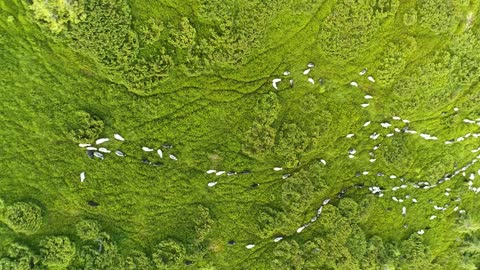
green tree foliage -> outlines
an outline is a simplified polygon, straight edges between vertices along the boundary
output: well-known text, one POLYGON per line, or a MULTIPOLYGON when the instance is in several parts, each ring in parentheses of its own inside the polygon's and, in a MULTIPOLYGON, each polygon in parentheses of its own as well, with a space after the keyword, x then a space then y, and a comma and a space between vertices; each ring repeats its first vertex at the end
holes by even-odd
POLYGON ((70 132, 71 135, 74 141, 78 143, 90 143, 97 139, 98 139, 104 128, 104 123, 98 116, 92 115, 87 112, 83 111, 76 111, 75 116, 74 128, 70 132))
POLYGON ((42 217, 41 208, 33 203, 22 202, 18 202, 13 204, 6 207, 3 218, 4 221, 10 228, 19 233, 31 234, 35 232, 39 229, 42 224, 42 217))
POLYGON ((285 221, 287 218, 285 214, 279 209, 275 209, 271 207, 265 206, 264 207, 260 207, 257 211, 256 217, 257 225, 259 228, 261 238, 265 238, 270 237, 278 230, 285 226, 285 221))
POLYGON ((85 14, 85 19, 79 23, 73 24, 65 34, 70 41, 72 47, 92 56, 100 62, 112 69, 126 69, 129 63, 133 61, 137 55, 138 45, 137 36, 131 28, 131 16, 129 7, 125 0, 95 0, 86 2, 84 6, 85 14))
POLYGON ((108 270, 124 269, 125 260, 118 250, 118 246, 107 233, 101 233, 98 239, 87 244, 82 246, 81 248, 77 248, 77 252, 71 264, 71 265, 76 266, 82 266, 78 269, 108 270))
POLYGON ((187 50, 192 48, 195 44, 196 34, 196 30, 191 24, 188 18, 183 17, 178 28, 171 30, 171 36, 169 40, 168 40, 170 44, 174 47, 179 50, 187 50))
POLYGON ((40 253, 42 260, 42 264, 43 264, 49 267, 49 269, 63 269, 69 265, 75 253, 75 246, 68 237, 60 236, 51 236, 44 239, 40 241, 40 253))
POLYGON ((401 269, 435 269, 435 266, 432 262, 432 258, 428 246, 426 246, 421 238, 418 234, 414 233, 408 238, 410 239, 405 240, 400 244, 399 249, 401 255, 397 266, 401 269))
POLYGON ((300 161, 300 157, 305 153, 311 142, 310 138, 306 132, 300 128, 294 123, 283 123, 278 134, 277 141, 275 148, 275 153, 279 156, 284 160, 284 164, 289 167, 293 167, 297 166, 300 161))
POLYGON ((214 221, 211 216, 210 214, 210 210, 206 207, 201 205, 199 205, 196 212, 197 214, 192 220, 195 226, 196 237, 195 242, 196 244, 200 244, 204 242, 211 230, 213 225, 214 225, 214 221))
MULTIPOLYGON (((322 49, 325 53, 333 55, 338 58, 346 60, 357 56, 366 49, 366 45, 372 40, 380 24, 379 18, 375 18, 375 9, 367 1, 343 0, 336 4, 333 10, 321 25, 321 29, 319 32, 319 39, 322 49)), ((379 1, 382 7, 378 6, 379 17, 384 17, 385 15, 395 13, 395 5, 385 4, 385 1, 379 1), (384 14, 381 10, 390 10, 384 14), (390 7, 394 8, 392 11, 390 7)))
POLYGON ((473 32, 469 30, 456 36, 455 37, 450 49, 453 54, 452 60, 453 70, 453 81, 461 85, 470 85, 478 81, 480 77, 480 70, 478 67, 478 63, 480 60, 479 54, 475 51, 480 45, 480 38, 478 34, 473 32))
POLYGON ((285 240, 276 245, 273 250, 273 259, 270 267, 281 270, 290 270, 303 269, 304 260, 302 254, 302 250, 299 244, 294 240, 285 240))
POLYGON ((209 31, 210 35, 205 38, 201 46, 203 54, 207 60, 207 62, 215 65, 230 66, 244 62, 249 59, 248 57, 255 51, 263 37, 264 32, 258 29, 266 29, 269 25, 269 20, 280 10, 288 5, 288 1, 260 1, 256 0, 250 1, 218 0, 201 0, 198 12, 200 19, 210 26, 209 31))
POLYGON ((403 18, 403 23, 407 26, 412 26, 416 24, 417 22, 417 18, 418 14, 416 9, 415 8, 411 8, 404 13, 403 18))
POLYGON ((261 158, 263 154, 264 154, 271 150, 275 142, 276 130, 271 126, 276 120, 279 114, 281 108, 277 94, 273 92, 269 92, 269 93, 262 95, 253 109, 252 115, 255 117, 251 128, 247 132, 245 136, 245 142, 243 148, 244 152, 253 157, 261 158))
POLYGON ((11 243, 6 247, 2 247, 2 251, 0 254, 4 256, 0 258, 0 269, 5 270, 28 270, 32 269, 31 265, 35 266, 38 262, 38 257, 34 255, 34 253, 27 247, 23 245, 16 243, 11 243))
POLYGON ((377 72, 377 77, 379 82, 385 85, 389 85, 393 83, 396 78, 403 72, 406 67, 408 60, 409 56, 415 52, 417 48, 417 44, 415 38, 410 36, 405 36, 396 39, 395 42, 391 42, 388 44, 381 57, 381 63, 377 72))
POLYGON ((158 269, 168 269, 171 267, 178 265, 183 262, 186 254, 186 250, 184 246, 180 243, 174 240, 168 239, 170 240, 164 240, 157 244, 152 253, 153 262, 158 269))
POLYGON ((455 11, 455 7, 452 1, 446 0, 421 0, 417 2, 420 20, 419 22, 421 26, 430 30, 438 34, 442 34, 447 32, 451 30, 454 26, 456 22, 455 11))
POLYGON ((35 19, 44 24, 49 28, 49 30, 56 34, 66 29, 69 24, 74 24, 78 23, 85 18, 84 9, 84 0, 65 1, 63 0, 33 0, 30 8, 33 12, 35 19))
POLYGON ((146 269, 154 269, 153 263, 152 263, 151 259, 142 252, 140 251, 135 251, 130 254, 132 255, 127 256, 125 260, 125 268, 123 268, 129 270, 146 269))
POLYGON ((140 41, 146 45, 152 45, 156 43, 160 40, 161 36, 165 29, 165 27, 162 21, 155 20, 154 18, 150 18, 146 23, 141 25, 140 27, 139 34, 140 41))
POLYGON ((91 241, 97 239, 99 239, 100 235, 101 229, 99 225, 96 221, 92 220, 83 220, 81 221, 75 225, 77 237, 78 236, 81 240, 86 241, 91 241))

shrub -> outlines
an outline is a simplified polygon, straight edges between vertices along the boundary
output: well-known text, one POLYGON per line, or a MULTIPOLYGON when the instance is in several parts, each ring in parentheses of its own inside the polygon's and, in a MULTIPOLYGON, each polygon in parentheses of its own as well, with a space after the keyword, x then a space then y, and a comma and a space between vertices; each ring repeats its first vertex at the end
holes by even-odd
POLYGON ((88 143, 93 141, 99 137, 104 128, 104 123, 98 116, 92 115, 87 112, 83 111, 79 111, 75 113, 75 123, 76 127, 72 130, 70 132, 74 141, 78 143, 88 143))
POLYGON ((32 4, 30 8, 33 12, 34 18, 42 24, 46 25, 51 32, 55 33, 59 33, 65 29, 70 22, 74 24, 79 22, 86 17, 85 16, 83 7, 84 5, 83 0, 66 1, 62 0, 33 0, 32 4))
POLYGON ((407 26, 412 26, 416 24, 417 22, 417 13, 416 9, 412 8, 411 7, 403 16, 403 23, 407 26))
POLYGON ((96 221, 90 220, 83 220, 76 224, 76 233, 79 238, 84 241, 94 240, 99 238, 100 234, 100 227, 96 221))
POLYGON ((165 269, 182 261, 186 254, 185 248, 182 244, 177 242, 173 240, 164 240, 159 243, 154 250, 152 255, 153 261, 157 268, 165 269))
POLYGON ((38 206, 30 203, 22 202, 18 202, 10 206, 7 206, 4 216, 6 224, 15 231, 21 233, 30 234, 36 232, 40 227, 42 223, 42 219, 41 210, 38 206))

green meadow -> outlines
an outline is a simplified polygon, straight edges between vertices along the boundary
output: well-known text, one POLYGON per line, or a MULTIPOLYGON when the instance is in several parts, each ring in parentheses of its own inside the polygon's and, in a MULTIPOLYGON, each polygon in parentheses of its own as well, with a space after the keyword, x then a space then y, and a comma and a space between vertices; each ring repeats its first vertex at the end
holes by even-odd
POLYGON ((55 269, 270 269, 274 270, 307 269, 436 269, 480 269, 480 213, 478 209, 480 166, 476 163, 480 137, 480 50, 479 1, 472 0, 248 0, 0 0, 0 270, 55 269), (78 144, 107 149, 87 150, 78 144), (99 145, 94 143, 101 138, 111 139, 99 145), (114 139, 114 134, 120 134, 125 140, 114 139))

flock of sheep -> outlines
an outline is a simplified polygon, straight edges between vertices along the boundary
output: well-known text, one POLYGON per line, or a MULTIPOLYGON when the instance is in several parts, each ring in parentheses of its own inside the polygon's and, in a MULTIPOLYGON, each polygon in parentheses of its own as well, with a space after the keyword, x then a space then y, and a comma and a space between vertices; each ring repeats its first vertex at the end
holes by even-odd
MULTIPOLYGON (((446 173, 444 177, 433 183, 400 177, 394 174, 387 174, 383 172, 371 172, 367 170, 356 173, 355 177, 388 177, 392 183, 391 187, 372 186, 368 187, 369 192, 379 198, 389 198, 399 204, 399 212, 403 217, 407 217, 407 207, 411 207, 420 201, 408 193, 411 189, 425 190, 439 188, 444 183, 460 175, 468 180, 468 189, 475 193, 480 193, 480 186, 475 188, 473 182, 477 174, 480 176, 480 172, 466 172, 480 159, 480 155, 478 155, 460 169, 446 173)), ((373 121, 367 121, 361 125, 359 130, 361 134, 349 133, 345 135, 345 140, 351 140, 356 136, 365 136, 365 139, 373 141, 373 146, 368 152, 368 162, 373 163, 377 162, 376 152, 382 145, 382 140, 386 140, 400 133, 410 134, 428 141, 436 141, 440 139, 436 136, 410 129, 410 121, 397 116, 392 116, 390 121, 385 121, 377 123, 373 121), (378 129, 372 133, 365 134, 367 127, 371 128, 376 125, 378 129)), ((464 215, 465 210, 460 209, 461 196, 454 197, 451 188, 445 188, 443 192, 444 196, 449 197, 451 202, 439 205, 432 199, 427 202, 432 204, 433 213, 429 215, 428 220, 434 220, 442 213, 449 209, 464 215)), ((80 144, 79 146, 86 149, 87 153, 91 158, 104 159, 104 155, 108 154, 114 151, 100 146, 110 140, 109 138, 102 138, 95 141, 94 146, 90 144, 80 144)), ((332 198, 325 198, 314 215, 308 221, 297 228, 296 233, 300 233, 315 222, 321 215, 323 207, 330 202, 332 198)), ((463 141, 469 138, 480 138, 480 133, 468 133, 458 138, 446 140, 444 144, 449 145, 463 141)), ((212 169, 208 169, 206 174, 216 177, 236 175, 238 172, 212 169)), ((316 66, 312 63, 308 63, 303 73, 311 84, 315 84, 315 80, 308 76, 311 70, 316 66)), ((357 151, 353 145, 345 154, 350 160, 357 159, 357 151)), ((369 102, 375 98, 368 94, 364 96, 366 102, 359 104, 363 108, 369 107, 369 102)), ((276 91, 283 78, 274 78, 271 84, 276 91)), ((474 124, 480 126, 480 119, 472 120, 464 118, 463 122, 467 124, 474 124)), ((218 184, 220 177, 207 183, 207 188, 213 188, 218 184)), ((294 172, 282 173, 280 178, 286 181, 294 172)), ((144 146, 140 149, 145 152, 154 152, 154 148, 144 146)), ((120 134, 114 134, 114 139, 124 142, 125 140, 120 134)), ((125 153, 120 150, 114 150, 115 154, 120 157, 125 157, 125 153)), ((347 192, 348 187, 337 194, 340 200, 347 192)), ((273 242, 280 242, 286 235, 273 237, 273 242)), ((376 83, 373 75, 368 75, 367 80, 371 83, 376 83)), ((80 172, 80 181, 84 182, 86 178, 85 172, 80 172)), ((156 151, 159 157, 163 159, 163 152, 159 147, 156 151)), ((248 243, 245 247, 250 250, 255 247, 255 243, 248 243)), ((417 230, 418 235, 424 234, 428 227, 417 230)), ((283 167, 272 167, 275 172, 283 172, 283 167)), ((349 85, 358 88, 360 84, 352 80, 349 85)), ((352 186, 358 189, 364 189, 363 183, 352 186)), ((360 77, 367 74, 367 68, 359 72, 360 77)), ((169 154, 170 160, 178 160, 175 155, 169 154)), ((327 160, 321 159, 320 163, 327 167, 327 160)), ((290 86, 293 87, 294 83, 293 79, 288 79, 290 86)), ((283 73, 286 78, 291 74, 288 70, 283 73)), ((480 147, 470 151, 474 153, 480 151, 480 147)), ((250 173, 250 171, 244 171, 239 174, 250 173)), ((458 107, 454 109, 455 113, 459 111, 458 107)), ((406 229, 408 224, 403 224, 406 229)), ((233 240, 228 244, 234 244, 233 240)), ((318 80, 322 84, 322 79, 318 80)))

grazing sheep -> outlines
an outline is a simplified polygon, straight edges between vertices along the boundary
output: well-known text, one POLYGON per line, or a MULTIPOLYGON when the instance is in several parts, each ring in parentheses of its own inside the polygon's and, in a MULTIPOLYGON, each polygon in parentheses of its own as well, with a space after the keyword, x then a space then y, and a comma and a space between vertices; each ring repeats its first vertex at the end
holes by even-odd
POLYGON ((114 133, 114 138, 117 140, 121 141, 125 141, 125 140, 121 135, 116 133, 115 135, 114 133))
POLYGON ((301 233, 307 226, 308 225, 306 225, 299 227, 296 231, 297 233, 301 233))
POLYGON ((278 90, 277 83, 278 83, 282 80, 280 78, 276 78, 272 80, 272 85, 274 89, 278 90))
POLYGON ((84 182, 85 178, 86 178, 85 173, 86 172, 81 172, 80 175, 80 182, 84 182))
POLYGON ((109 138, 100 138, 102 139, 97 139, 95 143, 97 145, 101 144, 110 140, 109 138))

